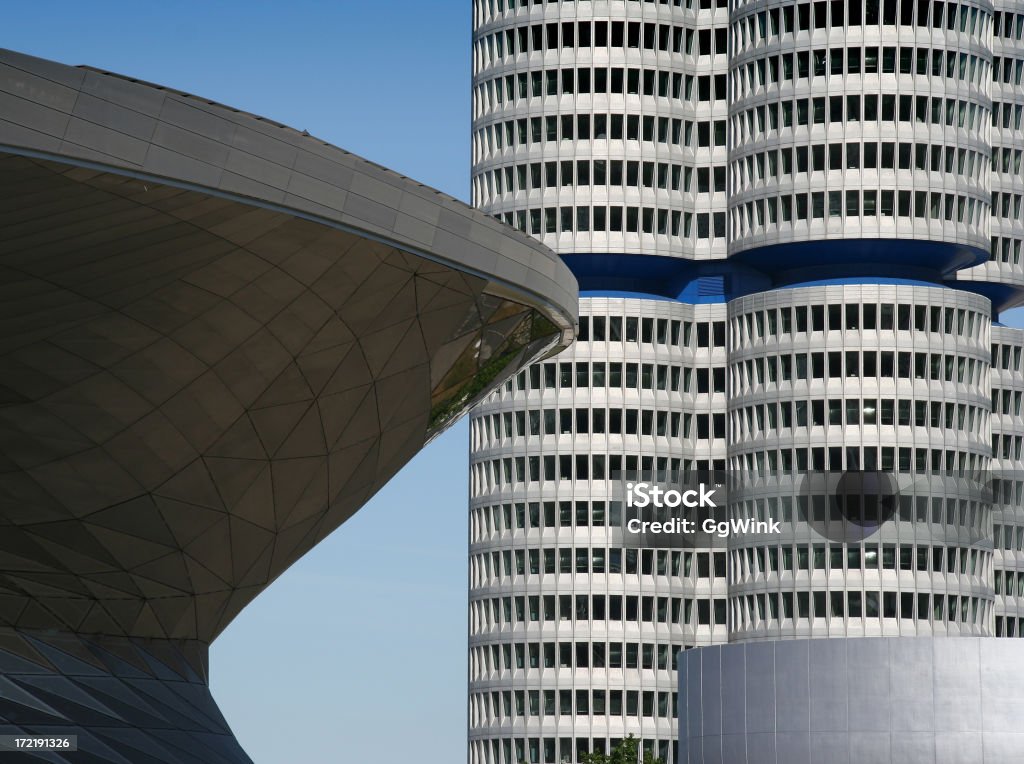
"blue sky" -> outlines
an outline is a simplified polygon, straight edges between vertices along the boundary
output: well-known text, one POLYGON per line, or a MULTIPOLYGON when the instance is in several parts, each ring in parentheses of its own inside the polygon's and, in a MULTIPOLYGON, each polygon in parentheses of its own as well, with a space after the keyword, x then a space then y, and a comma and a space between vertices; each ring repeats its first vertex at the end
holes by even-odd
MULTIPOLYGON (((212 649, 212 686, 222 709, 256 764, 348 762, 451 764, 465 759, 466 538, 467 430, 463 421, 424 451, 361 512, 283 576, 231 625, 212 649)), ((468 198, 469 132, 470 0, 437 0, 242 2, 125 2, 121 1, 6 3, 0 46, 72 64, 85 63, 195 93, 296 127, 458 197, 468 198)), ((1007 323, 1024 325, 1018 311, 1007 323)))

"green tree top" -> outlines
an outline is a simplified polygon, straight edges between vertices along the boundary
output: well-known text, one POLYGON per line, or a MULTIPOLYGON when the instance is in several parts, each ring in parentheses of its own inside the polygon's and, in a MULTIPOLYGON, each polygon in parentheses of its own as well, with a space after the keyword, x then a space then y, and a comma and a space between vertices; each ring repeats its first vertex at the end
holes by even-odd
MULTIPOLYGON (((637 764, 640 741, 632 735, 623 740, 608 754, 598 752, 579 754, 579 764, 637 764)), ((649 752, 644 752, 641 764, 664 764, 663 760, 649 752)))

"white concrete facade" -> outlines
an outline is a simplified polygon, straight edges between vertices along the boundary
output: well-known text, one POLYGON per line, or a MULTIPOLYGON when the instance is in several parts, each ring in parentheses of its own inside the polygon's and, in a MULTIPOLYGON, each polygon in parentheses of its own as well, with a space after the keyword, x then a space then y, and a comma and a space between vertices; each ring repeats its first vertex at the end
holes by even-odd
POLYGON ((1024 623, 1024 479, 1021 362, 1024 332, 999 325, 999 313, 1024 301, 1024 86, 1024 8, 1011 0, 815 2, 768 0, 476 0, 473 5, 472 203, 561 253, 581 282, 581 337, 574 347, 522 375, 480 405, 471 419, 470 763, 570 762, 632 734, 667 762, 677 763, 676 734, 660 715, 662 693, 671 693, 658 651, 809 638, 1022 636, 1024 623), (649 549, 652 574, 629 571, 610 488, 612 464, 640 469, 719 469, 751 478, 729 506, 737 516, 788 516, 781 538, 738 536, 718 547, 676 551, 649 549), (799 522, 807 490, 800 476, 818 470, 877 470, 895 475, 900 489, 893 521, 869 539, 836 537, 825 524, 799 522), (594 651, 622 642, 622 668, 595 667, 594 651), (636 620, 610 615, 609 597, 636 597, 636 620))

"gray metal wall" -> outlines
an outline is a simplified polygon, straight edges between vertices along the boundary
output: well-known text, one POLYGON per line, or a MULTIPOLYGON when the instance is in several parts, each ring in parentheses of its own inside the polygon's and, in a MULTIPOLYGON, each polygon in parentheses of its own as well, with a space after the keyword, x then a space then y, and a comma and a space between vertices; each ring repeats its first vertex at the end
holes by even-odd
POLYGON ((811 640, 726 645, 689 650, 678 656, 680 741, 677 762, 688 764, 1007 764, 1024 758, 1024 642, 986 638, 886 638, 811 640))

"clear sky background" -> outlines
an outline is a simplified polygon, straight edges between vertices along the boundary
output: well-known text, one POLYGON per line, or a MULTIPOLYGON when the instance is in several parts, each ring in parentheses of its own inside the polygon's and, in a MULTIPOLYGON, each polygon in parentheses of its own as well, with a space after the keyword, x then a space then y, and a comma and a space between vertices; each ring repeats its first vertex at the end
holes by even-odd
MULTIPOLYGON (((465 760, 466 686, 467 427, 463 421, 429 447, 349 522, 285 574, 239 616, 211 649, 212 691, 239 738, 257 764, 326 764, 332 762, 451 764, 465 760)), ((70 64, 88 64, 180 89, 288 124, 463 199, 468 199, 470 95, 470 0, 213 0, 113 1, 3 0, 0 46, 70 64)), ((1019 310, 1006 321, 1024 327, 1019 310)))

